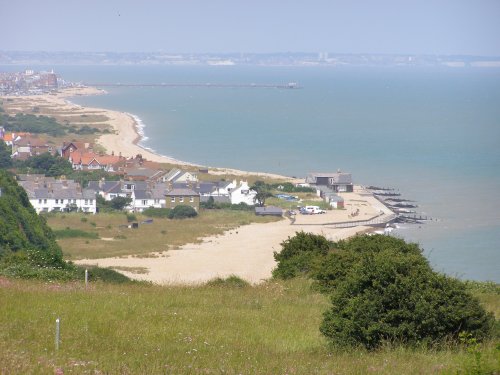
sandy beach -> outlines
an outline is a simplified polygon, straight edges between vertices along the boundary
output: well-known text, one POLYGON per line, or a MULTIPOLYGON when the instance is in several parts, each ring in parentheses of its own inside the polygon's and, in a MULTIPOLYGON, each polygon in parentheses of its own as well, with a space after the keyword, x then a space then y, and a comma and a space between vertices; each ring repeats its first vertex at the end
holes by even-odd
POLYGON ((347 238, 356 234, 369 232, 374 229, 366 225, 347 228, 335 228, 335 223, 359 220, 368 220, 384 215, 392 215, 391 211, 371 195, 358 188, 356 192, 343 194, 346 204, 346 210, 333 210, 321 215, 298 215, 294 222, 288 219, 266 224, 251 224, 227 231, 222 235, 204 238, 203 243, 187 244, 176 250, 152 254, 151 257, 139 258, 134 256, 79 260, 74 263, 88 265, 98 265, 102 267, 117 267, 121 272, 134 279, 149 281, 160 284, 200 284, 217 277, 224 277, 235 275, 254 284, 270 278, 272 270, 276 267, 273 254, 281 250, 280 244, 289 237, 293 237, 299 231, 323 235, 328 239, 334 241, 347 238), (137 268, 141 268, 145 273, 128 272, 127 268, 137 268), (352 212, 359 212, 356 216, 352 217, 352 212))
POLYGON ((170 250, 166 253, 154 254, 154 257, 142 258, 133 257, 119 258, 108 258, 76 261, 77 264, 90 265, 98 265, 102 267, 118 267, 121 272, 133 279, 149 281, 164 285, 184 285, 201 284, 217 277, 227 277, 231 275, 235 275, 251 283, 256 284, 270 278, 272 271, 276 265, 273 255, 274 251, 280 251, 282 242, 299 231, 303 231, 323 235, 332 240, 344 239, 358 233, 364 233, 371 228, 360 226, 354 228, 336 229, 331 229, 325 226, 317 225, 313 226, 293 225, 287 219, 275 223, 257 224, 251 224, 227 232, 220 236, 208 237, 200 244, 187 244, 176 250, 170 250), (127 272, 125 268, 135 268, 138 267, 146 269, 147 273, 139 273, 127 272))

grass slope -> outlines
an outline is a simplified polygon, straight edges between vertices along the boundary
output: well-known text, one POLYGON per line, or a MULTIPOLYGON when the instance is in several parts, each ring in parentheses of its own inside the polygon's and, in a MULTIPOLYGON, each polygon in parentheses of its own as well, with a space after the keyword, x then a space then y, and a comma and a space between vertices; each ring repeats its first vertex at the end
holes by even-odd
MULTIPOLYGON (((290 374, 420 374, 437 373, 460 374, 473 373, 476 363, 474 354, 458 348, 440 351, 414 350, 399 348, 387 348, 371 353, 361 350, 346 352, 330 352, 318 329, 322 316, 328 305, 327 298, 311 291, 309 282, 299 279, 283 282, 269 282, 256 287, 246 287, 235 282, 233 288, 218 282, 216 286, 190 287, 159 287, 143 284, 125 285, 93 284, 87 291, 81 283, 58 284, 0 279, 0 373, 53 373, 61 370, 65 373, 179 374, 190 373, 215 374, 227 373, 290 374), (61 344, 58 353, 54 347, 55 320, 61 318, 61 344)), ((494 342, 486 342, 480 349, 482 369, 499 369, 498 352, 494 342)), ((498 310, 499 296, 492 296, 498 310)))

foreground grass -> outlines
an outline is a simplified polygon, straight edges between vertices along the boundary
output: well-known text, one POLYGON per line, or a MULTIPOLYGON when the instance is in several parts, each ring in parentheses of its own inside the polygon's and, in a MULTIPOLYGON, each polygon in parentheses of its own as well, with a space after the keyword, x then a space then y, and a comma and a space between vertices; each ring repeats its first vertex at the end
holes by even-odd
MULTIPOLYGON (((308 281, 269 282, 257 287, 228 287, 214 286, 192 287, 158 287, 144 284, 122 285, 93 284, 87 291, 82 284, 57 284, 0 279, 0 373, 51 373, 61 370, 65 373, 107 373, 138 374, 193 373, 216 374, 224 373, 293 374, 327 373, 332 374, 419 374, 438 373, 461 374, 472 373, 475 365, 474 355, 460 349, 436 351, 389 348, 372 353, 361 350, 346 352, 330 352, 318 329, 324 311, 329 303, 324 296, 311 292, 308 281), (61 342, 59 351, 55 351, 54 337, 55 321, 57 317, 61 318, 61 342)), ((481 366, 485 369, 498 369, 498 351, 492 341, 481 346, 481 366)))
MULTIPOLYGON (((86 215, 78 213, 49 215, 47 218, 49 226, 59 234, 79 233, 80 236, 59 238, 58 242, 65 255, 65 259, 74 260, 85 258, 98 258, 133 255, 144 255, 154 252, 161 252, 178 247, 185 244, 199 242, 203 237, 221 234, 225 231, 255 222, 262 223, 278 220, 272 217, 258 217, 253 212, 222 210, 202 210, 198 216, 192 219, 174 220, 163 218, 154 218, 151 224, 140 224, 138 229, 128 229, 126 216, 122 213, 102 213, 95 215, 86 215)), ((148 218, 139 214, 135 214, 139 223, 148 218)))

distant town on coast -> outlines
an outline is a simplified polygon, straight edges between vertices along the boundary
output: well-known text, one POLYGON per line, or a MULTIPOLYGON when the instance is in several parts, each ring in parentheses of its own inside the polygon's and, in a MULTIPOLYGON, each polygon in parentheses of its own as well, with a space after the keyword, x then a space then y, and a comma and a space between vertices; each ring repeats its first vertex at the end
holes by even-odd
POLYGON ((500 56, 439 55, 405 54, 347 54, 326 52, 308 53, 291 52, 275 53, 186 53, 156 52, 82 52, 26 51, 0 51, 0 65, 95 65, 199 65, 220 66, 243 65, 268 66, 364 66, 381 67, 410 66, 433 67, 441 66, 448 67, 500 67, 500 56))

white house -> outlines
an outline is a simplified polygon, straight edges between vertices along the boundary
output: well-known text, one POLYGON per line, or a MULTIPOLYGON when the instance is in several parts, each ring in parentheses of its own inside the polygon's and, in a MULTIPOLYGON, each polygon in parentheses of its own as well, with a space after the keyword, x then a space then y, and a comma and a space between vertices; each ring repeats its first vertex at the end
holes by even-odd
POLYGON ((255 198, 258 192, 251 190, 247 182, 248 181, 240 181, 240 183, 237 187, 233 188, 230 192, 231 204, 237 204, 244 203, 248 205, 255 205, 255 198))
POLYGON ((76 210, 96 214, 96 195, 94 191, 90 189, 81 189, 80 184, 70 180, 45 180, 18 181, 25 190, 32 205, 37 213, 44 212, 76 210))
POLYGON ((99 181, 90 181, 88 187, 100 195, 107 201, 109 201, 117 197, 122 197, 131 198, 131 202, 125 209, 134 212, 142 212, 143 210, 151 207, 156 208, 161 208, 165 207, 166 199, 165 194, 167 189, 167 185, 163 183, 157 183, 142 181, 108 181, 103 180, 99 181))
POLYGON ((127 208, 131 211, 136 212, 141 212, 148 208, 164 208, 166 204, 166 192, 164 188, 155 188, 157 189, 145 190, 133 190, 131 194, 132 201, 127 208))

